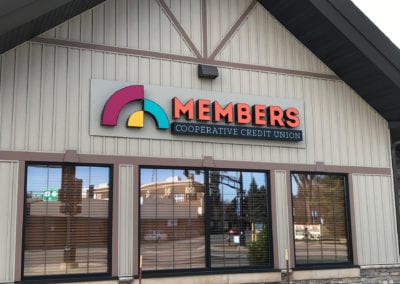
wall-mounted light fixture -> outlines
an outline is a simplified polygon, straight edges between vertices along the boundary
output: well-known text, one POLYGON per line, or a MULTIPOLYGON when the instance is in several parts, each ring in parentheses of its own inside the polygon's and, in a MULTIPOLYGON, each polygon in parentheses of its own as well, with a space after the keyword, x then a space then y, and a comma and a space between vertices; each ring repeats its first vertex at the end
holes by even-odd
POLYGON ((198 67, 198 77, 201 78, 215 79, 219 74, 218 75, 218 70, 216 66, 207 65, 199 64, 198 67))

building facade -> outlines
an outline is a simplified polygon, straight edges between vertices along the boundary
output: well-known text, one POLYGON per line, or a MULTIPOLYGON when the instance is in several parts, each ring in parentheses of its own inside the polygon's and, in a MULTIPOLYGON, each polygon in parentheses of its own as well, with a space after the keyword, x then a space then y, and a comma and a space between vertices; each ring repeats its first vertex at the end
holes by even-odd
POLYGON ((365 279, 376 281, 395 279, 400 261, 389 122, 294 36, 259 1, 218 1, 108 0, 0 55, 0 174, 3 185, 1 203, 0 282, 93 280, 100 281, 136 281, 140 276, 144 283, 174 282, 197 283, 263 283, 284 281, 289 266, 292 281, 326 281, 333 278, 353 283, 365 279), (217 67, 217 78, 199 78, 198 64, 217 67))

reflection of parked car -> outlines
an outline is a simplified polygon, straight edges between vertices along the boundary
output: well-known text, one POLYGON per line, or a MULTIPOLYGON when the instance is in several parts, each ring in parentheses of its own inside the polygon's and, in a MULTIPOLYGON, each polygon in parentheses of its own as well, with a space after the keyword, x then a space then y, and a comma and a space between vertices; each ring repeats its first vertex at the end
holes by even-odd
POLYGON ((300 234, 297 234, 297 231, 295 235, 295 240, 304 240, 305 236, 304 237, 304 233, 300 234))
POLYGON ((240 232, 236 229, 230 229, 228 233, 231 235, 238 235, 239 233, 240 232))
POLYGON ((159 230, 150 230, 149 232, 148 230, 144 236, 144 240, 149 241, 164 241, 168 239, 168 235, 165 233, 159 230))
POLYGON ((294 236, 295 240, 320 240, 321 236, 321 227, 319 224, 315 225, 304 225, 296 224, 294 226, 294 230, 295 234, 294 236))

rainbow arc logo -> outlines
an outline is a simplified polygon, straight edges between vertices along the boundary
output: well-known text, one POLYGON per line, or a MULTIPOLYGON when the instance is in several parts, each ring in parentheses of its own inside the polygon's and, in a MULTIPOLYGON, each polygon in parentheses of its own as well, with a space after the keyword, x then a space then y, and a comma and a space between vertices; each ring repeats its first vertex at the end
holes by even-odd
POLYGON ((133 85, 118 90, 108 99, 104 107, 101 119, 101 124, 107 126, 116 126, 117 124, 119 115, 124 106, 132 102, 137 101, 142 102, 142 110, 136 111, 130 115, 127 121, 127 127, 144 128, 144 121, 145 113, 151 114, 156 123, 158 129, 169 129, 169 121, 166 113, 158 104, 153 101, 144 98, 144 85, 133 85))

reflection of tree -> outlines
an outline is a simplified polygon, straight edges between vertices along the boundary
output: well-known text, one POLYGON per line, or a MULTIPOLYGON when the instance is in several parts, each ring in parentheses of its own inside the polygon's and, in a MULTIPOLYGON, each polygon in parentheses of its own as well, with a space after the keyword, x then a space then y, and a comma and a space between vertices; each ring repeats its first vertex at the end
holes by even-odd
POLYGON ((234 227, 238 228, 240 226, 239 221, 237 214, 237 208, 238 204, 236 196, 231 202, 225 205, 225 220, 228 220, 229 226, 230 228, 234 227))
POLYGON ((332 237, 341 238, 346 238, 346 227, 345 223, 346 219, 345 214, 344 187, 343 181, 343 177, 339 176, 324 176, 319 180, 320 186, 320 203, 321 211, 325 219, 324 224, 327 233, 329 233, 332 237))
POLYGON ((226 172, 214 171, 210 171, 210 194, 209 203, 211 214, 211 230, 215 232, 219 232, 223 231, 224 227, 224 222, 227 222, 229 229, 233 227, 239 228, 241 226, 240 217, 242 213, 240 208, 242 203, 244 203, 240 201, 241 192, 243 192, 242 177, 241 179, 242 173, 241 172, 239 178, 230 175, 226 172), (221 193, 224 187, 230 188, 235 190, 235 196, 230 202, 226 202, 221 193))
POLYGON ((245 245, 245 230, 246 226, 244 216, 245 216, 244 207, 244 198, 245 194, 243 186, 243 174, 240 170, 239 177, 228 175, 224 175, 226 174, 220 176, 220 184, 236 191, 236 197, 231 201, 231 205, 226 208, 227 211, 225 211, 226 217, 230 217, 228 220, 237 228, 239 229, 240 241, 240 245, 245 245))
POLYGON ((250 243, 248 247, 248 259, 250 264, 253 265, 264 265, 269 262, 269 256, 270 258, 269 249, 269 245, 268 236, 266 228, 263 228, 257 235, 257 240, 253 242, 250 243))
POLYGON ((246 218, 249 223, 264 223, 265 219, 266 203, 266 190, 265 186, 261 186, 259 189, 254 177, 252 177, 248 192, 245 198, 244 203, 244 209, 246 218))
POLYGON ((293 208, 294 222, 298 224, 323 224, 324 237, 333 237, 335 238, 346 237, 344 195, 344 181, 342 176, 332 175, 293 174, 293 178, 297 186, 297 193, 293 193, 293 208))
MULTIPOLYGON (((307 174, 295 174, 293 176, 297 185, 298 189, 298 191, 297 195, 295 199, 301 200, 300 202, 304 202, 304 204, 305 216, 306 220, 302 220, 303 222, 299 221, 302 223, 311 224, 311 217, 312 219, 311 210, 311 206, 313 194, 313 182, 316 176, 315 175, 307 174)), ((295 208, 297 208, 296 204, 296 200, 294 202, 295 208)))
POLYGON ((76 253, 76 248, 71 246, 71 217, 75 216, 81 213, 82 193, 82 179, 76 179, 76 166, 63 166, 62 169, 62 173, 61 188, 59 194, 59 199, 62 204, 59 211, 67 216, 67 226, 66 230, 67 232, 65 245, 64 250, 64 261, 67 263, 75 263, 76 253))
MULTIPOLYGON (((211 215, 211 230, 214 232, 220 232, 226 229, 236 229, 244 235, 245 230, 251 229, 257 224, 266 224, 266 207, 267 193, 264 185, 258 186, 253 176, 248 186, 243 184, 243 172, 228 172, 212 171, 210 174, 210 184, 209 203, 211 215), (230 192, 229 195, 225 192, 230 192), (227 199, 227 196, 232 198, 227 199)), ((244 244, 244 239, 241 243, 244 244)))
POLYGON ((223 215, 223 206, 220 192, 219 188, 220 172, 218 171, 210 171, 209 198, 209 206, 211 214, 210 218, 211 220, 210 228, 212 232, 218 232, 223 230, 223 218, 221 218, 223 215))

